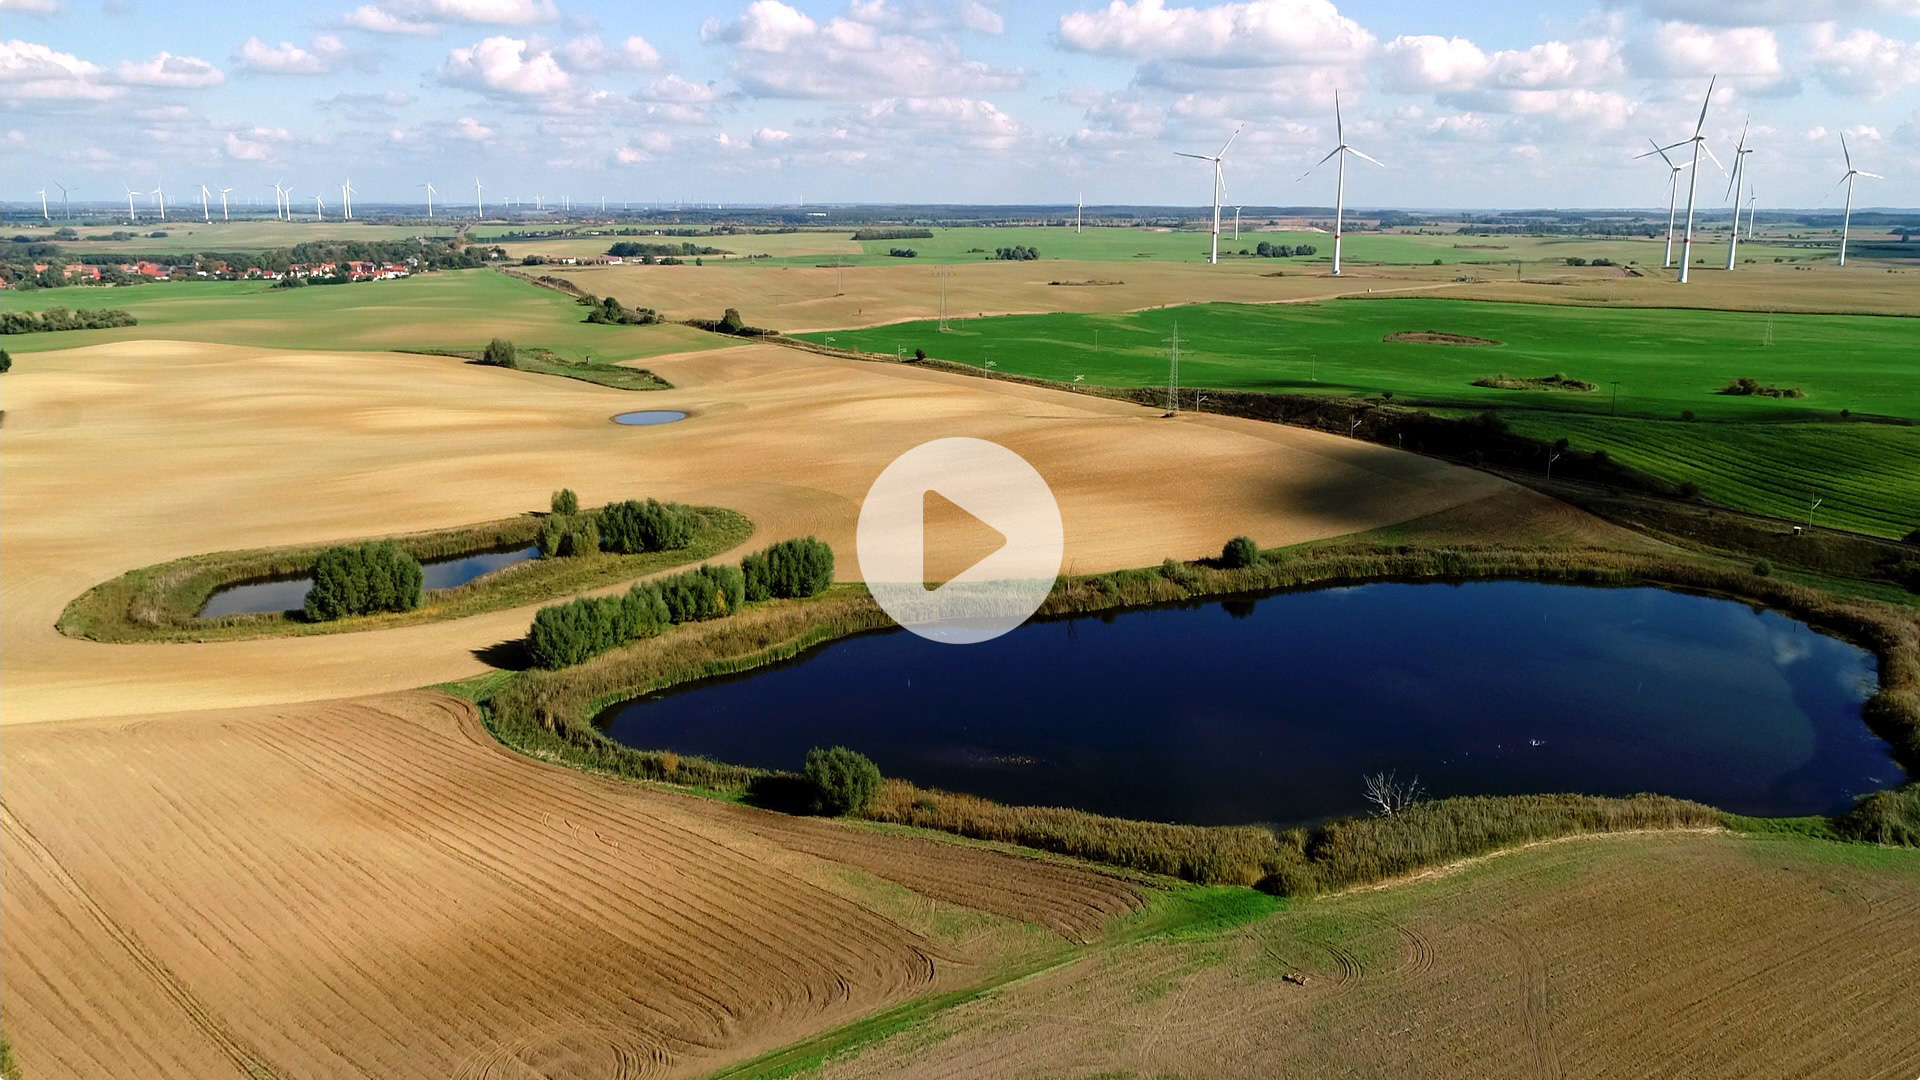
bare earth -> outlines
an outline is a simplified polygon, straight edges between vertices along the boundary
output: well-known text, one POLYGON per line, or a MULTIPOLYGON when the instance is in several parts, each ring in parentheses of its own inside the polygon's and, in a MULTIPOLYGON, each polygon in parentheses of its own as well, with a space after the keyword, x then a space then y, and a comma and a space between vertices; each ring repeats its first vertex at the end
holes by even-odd
POLYGON ((0 811, 7 1029, 32 1080, 279 1078, 600 1078, 699 1074, 921 993, 977 983, 994 965, 1061 950, 1142 901, 1133 885, 1029 858, 772 815, 635 787, 525 760, 494 744, 464 702, 433 694, 408 694, 310 705, 13 728, 5 739, 6 802, 0 811))
POLYGON ((1721 834, 1668 834, 1587 838, 1496 856, 1450 875, 1388 889, 1306 902, 1212 941, 1161 941, 1122 946, 960 1006, 916 1030, 806 1075, 825 1079, 1085 1076, 1251 1078, 1282 1076, 1609 1078, 1821 1077, 1836 1080, 1909 1080, 1920 1071, 1920 1010, 1913 1008, 1912 973, 1920 962, 1920 855, 1721 834))
POLYGON ((814 533, 840 551, 840 577, 857 578, 852 539, 860 498, 889 460, 925 440, 957 434, 992 439, 1027 457, 1050 483, 1063 509, 1069 572, 1091 572, 1209 554, 1238 532, 1269 546, 1349 533, 1502 495, 1519 520, 1565 508, 1485 474, 1330 435, 1216 416, 1162 419, 1156 410, 1080 395, 759 345, 647 361, 677 389, 644 395, 419 355, 299 352, 175 342, 138 342, 48 353, 7 377, 0 548, 0 666, 7 723, 292 702, 401 690, 485 672, 473 651, 524 634, 531 608, 375 633, 209 644, 105 645, 65 638, 53 626, 65 604, 89 586, 139 566, 211 550, 345 539, 459 525, 544 507, 552 490, 572 486, 587 504, 646 495, 731 507, 757 522, 753 545, 814 533), (608 417, 634 408, 686 408, 691 419, 661 428, 618 428, 608 417))

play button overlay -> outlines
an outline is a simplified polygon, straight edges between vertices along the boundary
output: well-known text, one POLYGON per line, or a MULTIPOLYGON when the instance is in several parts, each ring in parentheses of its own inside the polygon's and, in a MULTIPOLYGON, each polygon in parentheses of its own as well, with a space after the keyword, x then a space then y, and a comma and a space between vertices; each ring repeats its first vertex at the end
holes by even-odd
POLYGON ((920 445, 895 459, 876 479, 862 504, 855 545, 862 575, 880 607, 900 625, 929 640, 953 644, 983 643, 1014 629, 1034 613, 1050 592, 1063 561, 1064 533, 1058 507, 1045 480, 1019 455, 993 442, 971 438, 944 438, 920 445))

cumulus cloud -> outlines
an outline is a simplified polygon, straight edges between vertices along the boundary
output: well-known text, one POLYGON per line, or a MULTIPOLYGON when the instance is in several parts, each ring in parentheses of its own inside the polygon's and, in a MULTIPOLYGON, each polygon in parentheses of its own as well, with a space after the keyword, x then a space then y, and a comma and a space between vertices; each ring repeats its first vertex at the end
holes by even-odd
POLYGON ((312 75, 329 73, 347 53, 345 45, 338 36, 324 34, 315 37, 308 48, 286 41, 270 46, 256 36, 249 37, 236 55, 243 68, 259 73, 312 75))
POLYGON ((0 43, 0 96, 10 100, 100 100, 118 96, 123 90, 103 82, 101 68, 70 53, 60 52, 45 46, 15 39, 0 43))
POLYGON ((559 50, 571 69, 582 71, 597 71, 613 69, 636 71, 650 71, 658 69, 662 63, 661 53, 642 37, 633 36, 616 45, 610 46, 593 34, 571 40, 559 50))
POLYGON ((114 74, 118 81, 132 85, 177 88, 204 88, 225 82, 225 74, 212 63, 195 57, 177 56, 162 50, 148 61, 125 61, 116 66, 114 74))
POLYGON ((945 145, 985 151, 1002 152, 1012 149, 1028 136, 1027 129, 990 102, 966 97, 948 96, 886 99, 866 106, 857 117, 857 123, 876 133, 887 133, 878 141, 890 141, 900 133, 910 132, 918 140, 935 140, 945 145))
POLYGON ((437 75, 442 83, 493 93, 524 97, 545 97, 559 94, 571 88, 571 78, 556 60, 551 51, 532 47, 526 40, 494 35, 468 47, 452 49, 437 75))
POLYGON ((967 30, 992 35, 1004 33, 1004 19, 993 7, 978 0, 961 0, 957 3, 933 3, 926 0, 910 0, 900 3, 889 0, 851 0, 845 17, 865 24, 902 32, 921 33, 967 30))
POLYGON ((823 23, 778 0, 756 0, 735 20, 708 19, 700 29, 703 41, 732 46, 746 55, 733 62, 731 72, 747 93, 755 97, 857 100, 889 96, 935 96, 962 92, 1013 88, 1022 84, 1022 72, 997 69, 965 56, 951 40, 898 33, 852 17, 835 17, 823 23))
POLYGON ((440 27, 435 23, 403 16, 373 4, 367 4, 354 9, 342 17, 342 26, 375 33, 405 35, 419 35, 435 33, 440 27))
POLYGON ((1863 28, 1842 36, 1835 24, 1828 22, 1812 27, 1808 35, 1808 47, 1817 77, 1838 92, 1883 98, 1910 86, 1920 85, 1920 41, 1906 42, 1863 28))
POLYGON ((275 160, 277 153, 277 145, 290 141, 291 136, 287 129, 256 127, 244 132, 229 131, 225 136, 223 147, 227 158, 240 161, 267 162, 275 160))
POLYGON ((522 26, 552 21, 560 15, 552 0, 384 0, 359 6, 346 14, 342 20, 343 25, 368 32, 391 34, 429 34, 447 24, 522 26))
POLYGON ((1166 6, 1164 0, 1115 0, 1102 10, 1070 13, 1060 18, 1058 32, 1061 45, 1076 51, 1141 60, 1174 61, 1231 66, 1269 67, 1290 64, 1326 64, 1362 57, 1373 48, 1375 37, 1357 22, 1342 15, 1330 0, 1259 0, 1191 8, 1166 6))
POLYGON ((1399 89, 1437 92, 1492 89, 1545 90, 1590 87, 1618 79, 1622 73, 1619 41, 1607 37, 1583 39, 1569 42, 1551 41, 1522 50, 1484 51, 1468 39, 1425 35, 1396 37, 1381 52, 1389 83, 1399 89))
POLYGON ((654 102, 667 102, 685 104, 700 104, 712 102, 719 97, 719 90, 711 83, 694 83, 676 74, 668 74, 651 82, 635 95, 638 99, 654 102))
POLYGON ((0 9, 10 13, 19 13, 37 15, 50 15, 59 13, 63 6, 60 0, 0 0, 0 9))
POLYGON ((1764 27, 1738 27, 1715 30, 1693 23, 1664 22, 1635 49, 1636 68, 1645 74, 1660 77, 1688 77, 1703 78, 1716 74, 1753 85, 1771 83, 1785 74, 1778 41, 1772 29, 1764 27))
POLYGON ((492 141, 495 134, 494 129, 481 123, 471 116, 461 116, 455 122, 452 130, 454 135, 465 140, 484 143, 492 141))

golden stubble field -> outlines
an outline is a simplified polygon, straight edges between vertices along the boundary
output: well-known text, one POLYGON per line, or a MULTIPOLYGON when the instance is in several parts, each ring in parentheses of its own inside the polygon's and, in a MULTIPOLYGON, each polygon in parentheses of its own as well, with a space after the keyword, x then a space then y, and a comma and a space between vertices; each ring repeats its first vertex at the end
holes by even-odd
MULTIPOLYGON (((53 626, 65 603, 91 585, 141 565, 213 550, 356 538, 484 521, 545 506, 551 490, 569 485, 589 504, 646 495, 734 508, 758 523, 752 546, 812 533, 835 545, 842 579, 858 578, 852 539, 860 498, 891 458, 928 439, 958 434, 996 440, 1028 458, 1050 482, 1063 510, 1069 571, 1097 571, 1211 554, 1237 532, 1274 545, 1363 530, 1517 490, 1488 475, 1329 435, 1215 416, 1161 420, 1158 411, 1097 398, 898 366, 841 360, 774 346, 750 346, 647 362, 677 388, 643 395, 420 355, 301 352, 145 341, 42 354, 7 376, 0 549, 8 571, 0 588, 0 652, 8 723, 310 700, 423 686, 486 671, 474 652, 523 634, 532 609, 373 633, 207 644, 105 645, 62 637, 53 626), (692 419, 660 428, 619 428, 608 417, 635 407, 689 409, 692 419)), ((1560 505, 1534 496, 1543 513, 1560 505)))
POLYGON ((1142 905, 1139 888, 1104 875, 1043 861, 660 793, 526 760, 495 744, 465 701, 413 692, 376 699, 9 729, 5 741, 6 800, 0 810, 6 1030, 31 1080, 328 1080, 339 1077, 590 1080, 696 1075, 923 993, 967 987, 1007 964, 1045 958, 1100 936, 1106 920, 1142 905))
POLYGON ((1920 964, 1920 860, 1915 854, 1713 833, 1583 837, 1502 855, 1430 880, 1306 902, 1218 938, 1132 943, 995 992, 849 1059, 803 1074, 816 1080, 1080 1077, 1266 1078, 1274 1076, 1612 1078, 1816 1077, 1837 1080, 1909 1080, 1920 1071, 1920 1010, 1914 1007, 1913 973, 1920 964))

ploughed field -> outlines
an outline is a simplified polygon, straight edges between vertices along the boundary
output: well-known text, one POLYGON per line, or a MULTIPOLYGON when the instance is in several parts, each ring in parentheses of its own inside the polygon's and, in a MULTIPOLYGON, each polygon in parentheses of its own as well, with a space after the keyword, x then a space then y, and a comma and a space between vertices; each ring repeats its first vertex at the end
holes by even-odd
POLYGON ((1100 938, 1109 919, 1141 908, 1143 892, 1115 878, 1048 862, 665 794, 532 762, 495 744, 468 703, 441 695, 420 693, 287 707, 37 725, 10 731, 0 752, 8 787, 0 809, 6 1030, 26 1075, 37 1080, 131 1076, 201 1080, 214 1077, 581 1078, 696 1075, 923 993, 967 987, 1002 969, 1100 938))

